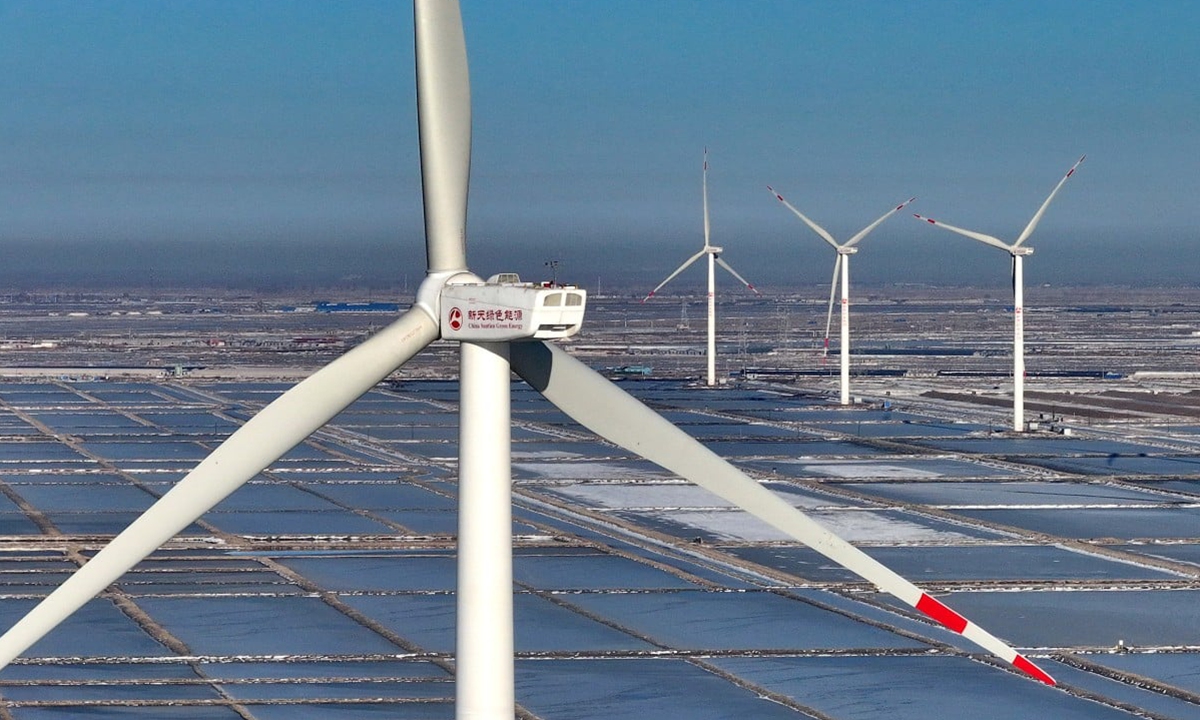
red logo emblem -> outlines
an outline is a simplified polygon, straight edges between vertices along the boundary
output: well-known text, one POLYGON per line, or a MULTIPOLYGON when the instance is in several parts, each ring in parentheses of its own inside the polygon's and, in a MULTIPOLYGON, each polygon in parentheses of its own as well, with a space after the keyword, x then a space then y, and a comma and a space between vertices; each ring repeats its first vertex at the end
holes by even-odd
POLYGON ((450 309, 449 318, 449 325, 452 330, 456 331, 462 328, 463 320, 463 315, 461 309, 454 307, 450 309))

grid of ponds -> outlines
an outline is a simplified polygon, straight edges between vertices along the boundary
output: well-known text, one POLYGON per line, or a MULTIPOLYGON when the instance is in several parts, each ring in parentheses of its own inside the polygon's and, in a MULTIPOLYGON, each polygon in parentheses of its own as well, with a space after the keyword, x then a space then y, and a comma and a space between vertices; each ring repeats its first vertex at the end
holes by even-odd
MULTIPOLYGON (((525 717, 551 719, 607 716, 813 718, 1200 718, 1200 461, 1158 429, 1166 445, 1094 435, 1013 437, 982 423, 955 422, 927 412, 834 407, 819 400, 751 388, 704 389, 666 381, 628 381, 623 386, 812 517, 1032 656, 1064 683, 1051 689, 994 664, 984 652, 903 608, 862 580, 721 499, 587 433, 523 385, 513 384, 514 574, 518 702, 525 717)), ((0 719, 115 718, 451 718, 454 692, 457 382, 412 380, 372 391, 133 570, 0 674, 0 719)), ((0 628, 13 623, 287 385, 266 382, 141 382, 49 380, 0 383, 0 628)))

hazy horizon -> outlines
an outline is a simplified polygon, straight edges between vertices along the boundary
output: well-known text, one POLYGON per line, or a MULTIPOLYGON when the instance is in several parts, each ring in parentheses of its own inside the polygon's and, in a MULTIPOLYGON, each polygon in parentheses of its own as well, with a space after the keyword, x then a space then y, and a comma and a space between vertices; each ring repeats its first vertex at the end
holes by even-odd
MULTIPOLYGON (((86 241, 8 242, 0 269, 0 294, 41 290, 115 290, 135 288, 221 288, 265 291, 323 287, 364 290, 415 288, 423 277, 423 239, 396 240, 329 239, 246 242, 226 239, 163 240, 94 243, 86 241)), ((660 242, 651 262, 629 262, 640 253, 648 254, 645 241, 599 239, 576 245, 554 247, 554 243, 512 250, 497 242, 478 241, 471 244, 469 260, 479 275, 515 270, 526 280, 550 279, 552 272, 545 262, 558 261, 557 278, 590 289, 646 293, 700 248, 700 243, 687 237, 660 242)), ((893 285, 1000 288, 1009 287, 1009 259, 1005 253, 944 233, 932 237, 894 238, 866 241, 851 263, 852 289, 893 285)), ((1161 287, 1195 285, 1200 273, 1200 253, 1191 252, 1192 238, 1179 238, 1170 261, 1153 268, 1156 258, 1125 238, 1116 236, 1078 241, 1064 239, 1038 246, 1025 265, 1026 285, 1161 287), (1104 261, 1091 260, 1096 271, 1083 275, 1076 272, 1080 256, 1104 255, 1104 261)), ((788 238, 744 239, 723 242, 724 259, 757 287, 794 292, 828 288, 834 255, 823 242, 788 238)), ((706 280, 704 260, 699 260, 659 292, 703 291, 706 280)), ((748 293, 731 275, 717 267, 717 285, 720 293, 748 293)))
MULTIPOLYGON (((1003 238, 1015 238, 1065 170, 1083 153, 1089 157, 1057 198, 1029 243, 1037 250, 1025 267, 1028 283, 1174 285, 1200 279, 1200 175, 1194 158, 1200 157, 1200 46, 1193 40, 1200 4, 1170 2, 963 3, 933 0, 917 5, 796 2, 792 0, 634 1, 533 0, 515 4, 462 0, 472 75, 474 134, 469 232, 472 267, 481 275, 505 268, 536 276, 550 258, 585 285, 606 276, 649 289, 701 246, 701 153, 707 145, 713 239, 734 267, 758 285, 827 283, 833 259, 828 247, 769 195, 769 183, 836 237, 844 239, 911 195, 915 212, 1003 238)), ((358 276, 367 284, 424 272, 409 3, 386 0, 268 3, 125 0, 11 0, 0 9, 0 250, 4 285, 166 283, 276 286, 358 276)), ((852 262, 852 284, 902 282, 1007 285, 1009 263, 1002 252, 917 224, 905 210, 876 230, 852 262)), ((696 268, 677 282, 700 285, 704 272, 696 268)))

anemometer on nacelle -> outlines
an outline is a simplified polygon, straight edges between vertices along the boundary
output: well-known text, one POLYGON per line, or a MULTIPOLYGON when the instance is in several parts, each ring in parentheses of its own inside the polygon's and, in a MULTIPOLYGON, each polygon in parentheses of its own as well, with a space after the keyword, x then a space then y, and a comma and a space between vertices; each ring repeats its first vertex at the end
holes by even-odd
POLYGON ((452 340, 504 342, 508 341, 557 339, 569 337, 577 333, 582 324, 586 303, 586 291, 573 286, 551 282, 523 283, 515 272, 494 275, 483 283, 447 284, 441 292, 441 329, 443 338, 452 340))

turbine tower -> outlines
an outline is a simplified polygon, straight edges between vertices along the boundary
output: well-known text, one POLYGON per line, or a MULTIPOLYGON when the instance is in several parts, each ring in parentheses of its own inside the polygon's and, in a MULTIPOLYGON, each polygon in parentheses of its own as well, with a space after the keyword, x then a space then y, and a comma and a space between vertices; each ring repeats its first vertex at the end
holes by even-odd
POLYGON ((707 278, 708 282, 707 297, 707 385, 712 386, 716 380, 715 359, 716 353, 715 342, 715 279, 714 264, 718 264, 725 269, 744 285, 756 294, 762 295, 752 284, 747 281, 719 256, 724 249, 710 244, 710 229, 707 194, 707 174, 708 170, 707 147, 704 152, 702 189, 703 203, 703 215, 704 245, 701 250, 689 258, 642 299, 643 304, 659 290, 702 256, 708 255, 707 278))
POLYGON ((421 162, 426 219, 428 270, 413 307, 390 325, 283 394, 247 422, 160 499, 0 638, 1 669, 140 561, 310 435, 439 337, 461 344, 458 568, 456 666, 456 717, 512 720, 514 713, 510 433, 510 369, 583 427, 705 488, 796 539, 1040 681, 1054 685, 1054 680, 1020 653, 804 515, 789 502, 753 480, 593 370, 542 338, 566 337, 577 330, 584 314, 584 292, 573 288, 481 280, 466 270, 465 227, 470 138, 470 108, 465 43, 456 0, 414 0, 421 162))
POLYGON ((1024 432, 1024 390, 1025 368, 1024 358, 1023 281, 1023 258, 1033 253, 1033 248, 1023 245, 1036 228, 1050 203, 1065 183, 1075 172, 1086 156, 1081 156, 1056 185, 1025 228, 1014 242, 1010 244, 990 235, 960 228, 915 214, 916 218, 935 226, 984 243, 1008 252, 1011 257, 1011 274, 1013 293, 1014 334, 1013 347, 1013 431, 1024 432))
POLYGON ((857 244, 886 219, 916 199, 911 198, 892 209, 843 243, 836 242, 831 234, 799 211, 769 185, 768 190, 786 207, 799 218, 824 240, 832 246, 836 253, 830 292, 824 343, 824 352, 827 357, 834 300, 840 280, 841 294, 840 335, 840 404, 850 405, 849 367, 849 264, 850 256, 858 251, 857 244))

